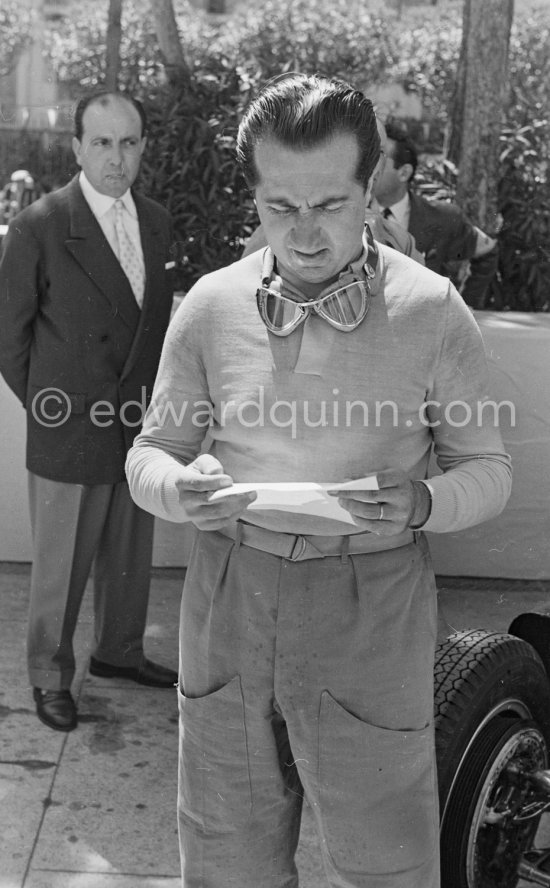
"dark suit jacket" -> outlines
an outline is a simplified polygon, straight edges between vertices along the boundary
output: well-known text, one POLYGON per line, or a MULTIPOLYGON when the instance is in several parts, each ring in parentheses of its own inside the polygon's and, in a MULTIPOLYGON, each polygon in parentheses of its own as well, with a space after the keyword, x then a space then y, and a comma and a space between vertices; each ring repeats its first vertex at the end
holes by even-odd
POLYGON ((408 229, 415 239, 417 248, 425 257, 426 266, 437 273, 447 275, 449 271, 449 263, 461 262, 472 258, 475 252, 477 239, 475 228, 466 218, 460 208, 455 205, 441 201, 431 201, 410 191, 410 217, 408 229))
POLYGON ((439 201, 429 200, 410 191, 410 209, 409 232, 414 236, 418 250, 424 254, 426 266, 437 273, 447 276, 458 286, 466 303, 476 308, 484 308, 489 287, 498 269, 498 247, 474 259, 477 239, 475 228, 466 218, 460 208, 455 205, 439 201), (462 264, 469 260, 468 274, 464 284, 464 269, 462 264))
POLYGON ((14 219, 5 238, 0 259, 0 372, 27 410, 27 468, 34 473, 53 480, 86 484, 114 483, 124 479, 125 455, 140 427, 141 414, 149 400, 170 315, 173 292, 173 272, 165 267, 171 260, 172 229, 169 213, 156 202, 133 192, 138 215, 146 272, 146 285, 142 311, 138 307, 127 278, 82 193, 77 176, 67 186, 36 201, 14 219))

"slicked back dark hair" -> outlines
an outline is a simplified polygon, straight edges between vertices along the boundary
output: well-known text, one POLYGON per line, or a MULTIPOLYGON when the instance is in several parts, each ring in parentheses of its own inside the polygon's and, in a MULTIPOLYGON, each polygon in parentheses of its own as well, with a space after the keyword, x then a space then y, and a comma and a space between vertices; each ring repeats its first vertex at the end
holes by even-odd
POLYGON ((366 188, 380 156, 380 142, 373 105, 369 99, 346 82, 317 75, 290 74, 266 84, 246 110, 240 125, 237 140, 237 157, 248 185, 253 190, 258 183, 258 173, 255 163, 255 152, 258 144, 267 139, 274 139, 290 149, 311 149, 342 133, 349 133, 357 138, 359 153, 358 167, 355 174, 356 179, 366 188))
POLYGON ((101 90, 80 99, 75 109, 74 124, 74 135, 80 141, 82 141, 83 131, 83 116, 86 109, 93 104, 98 104, 103 107, 107 107, 112 99, 120 99, 132 105, 137 111, 141 121, 142 137, 146 134, 147 126, 146 114, 143 106, 141 102, 130 95, 120 92, 112 92, 105 90, 101 90))
POLYGON ((409 164, 414 168, 409 181, 413 180, 418 164, 418 154, 416 146, 408 134, 398 125, 387 121, 386 126, 387 138, 392 140, 395 144, 393 148, 392 158, 394 166, 397 170, 405 164, 409 164))

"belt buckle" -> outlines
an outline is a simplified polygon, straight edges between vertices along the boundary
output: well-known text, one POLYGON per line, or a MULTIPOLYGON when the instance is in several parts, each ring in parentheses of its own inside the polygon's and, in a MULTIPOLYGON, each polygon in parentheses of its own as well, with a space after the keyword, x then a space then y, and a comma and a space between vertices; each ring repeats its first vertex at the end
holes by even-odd
POLYGON ((307 539, 302 535, 296 535, 290 554, 287 557, 287 559, 293 562, 300 561, 305 552, 307 545, 307 539))

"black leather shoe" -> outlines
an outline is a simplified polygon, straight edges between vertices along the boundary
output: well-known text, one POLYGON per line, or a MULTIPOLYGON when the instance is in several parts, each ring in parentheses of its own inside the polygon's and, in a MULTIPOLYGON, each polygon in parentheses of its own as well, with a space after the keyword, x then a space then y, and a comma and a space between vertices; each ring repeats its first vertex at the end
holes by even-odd
POLYGON ((75 703, 69 690, 53 691, 34 688, 33 693, 38 718, 46 725, 55 730, 69 732, 77 727, 77 711, 75 703))
POLYGON ((146 686, 162 688, 172 688, 178 683, 178 673, 145 658, 139 667, 123 667, 110 665, 91 657, 89 670, 92 675, 104 678, 125 678, 146 686))

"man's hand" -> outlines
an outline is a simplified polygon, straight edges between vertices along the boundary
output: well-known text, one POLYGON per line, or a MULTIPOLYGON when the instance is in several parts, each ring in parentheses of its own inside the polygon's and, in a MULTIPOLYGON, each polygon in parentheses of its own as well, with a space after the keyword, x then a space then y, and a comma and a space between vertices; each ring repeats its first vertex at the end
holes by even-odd
POLYGON ((233 520, 238 519, 250 503, 256 499, 257 494, 253 492, 224 497, 211 502, 210 496, 213 491, 231 486, 233 482, 231 477, 223 472, 223 467, 217 459, 209 454, 202 454, 183 470, 182 477, 177 483, 181 503, 184 507, 189 518, 196 527, 202 530, 215 531, 233 520))
POLYGON ((476 244, 474 256, 473 258, 479 258, 494 250, 498 243, 496 239, 488 235, 476 226, 474 226, 476 234, 476 244))
POLYGON ((339 504, 351 514, 360 528, 383 536, 397 535, 410 527, 420 527, 427 521, 431 507, 431 500, 429 490, 422 482, 412 481, 401 470, 386 470, 376 473, 380 490, 358 491, 335 491, 330 494, 338 497, 339 504))

